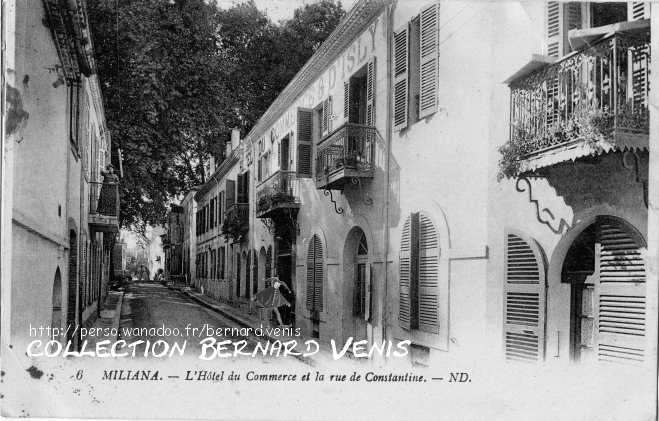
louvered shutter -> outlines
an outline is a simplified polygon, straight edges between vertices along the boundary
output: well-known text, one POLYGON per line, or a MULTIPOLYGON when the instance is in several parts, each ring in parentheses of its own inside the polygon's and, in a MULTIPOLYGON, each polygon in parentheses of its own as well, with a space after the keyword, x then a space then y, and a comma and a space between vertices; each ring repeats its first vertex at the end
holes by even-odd
MULTIPOLYGON (((641 48, 634 48, 629 50, 628 57, 632 82, 632 102, 634 110, 647 107, 649 91, 649 83, 650 55, 649 46, 641 48)), ((649 3, 641 2, 630 2, 628 5, 628 20, 633 21, 641 20, 650 18, 650 7, 649 3)))
POLYGON ((373 269, 369 266, 368 274, 366 282, 365 295, 365 307, 364 318, 367 322, 371 322, 372 310, 372 301, 373 279, 373 269))
POLYGON ((266 255, 265 276, 267 278, 271 277, 272 259, 272 246, 269 246, 266 255))
POLYGON ((250 299, 251 295, 250 281, 251 269, 251 253, 249 250, 246 255, 246 262, 244 272, 245 270, 245 297, 250 299))
POLYGON ((408 58, 409 39, 407 25, 394 33, 394 50, 393 54, 394 58, 394 90, 393 94, 394 98, 393 105, 394 130, 400 130, 407 127, 408 115, 408 58))
POLYGON ((372 57, 370 61, 367 64, 367 73, 366 96, 366 125, 371 126, 375 126, 376 116, 376 80, 376 58, 372 57))
POLYGON ((411 284, 411 219, 409 216, 404 224, 401 242, 399 261, 399 271, 400 275, 399 286, 399 318, 400 326, 407 330, 411 329, 411 302, 410 298, 411 284))
POLYGON ((548 1, 547 6, 547 55, 555 57, 560 57, 566 54, 570 51, 570 46, 568 40, 568 34, 569 30, 582 28, 582 18, 581 3, 577 2, 562 3, 555 1, 548 1))
POLYGON ((650 19, 650 4, 645 2, 628 2, 628 20, 633 21, 645 19, 650 19))
POLYGON ((630 233, 618 223, 605 220, 600 223, 597 233, 595 282, 594 291, 598 306, 595 318, 597 354, 599 360, 626 364, 639 365, 643 362, 645 350, 646 276, 644 259, 640 245, 630 233))
POLYGON ((418 300, 419 329, 425 331, 432 333, 439 333, 439 245, 437 232, 431 220, 426 216, 420 213, 419 218, 419 239, 418 300))
POLYGON ((314 293, 314 304, 315 310, 319 311, 323 311, 323 290, 324 286, 323 277, 323 257, 322 244, 318 236, 314 236, 315 238, 314 249, 315 247, 314 256, 314 286, 315 284, 314 293))
POLYGON ((244 174, 238 174, 237 177, 237 203, 244 203, 244 174))
POLYGON ((225 189, 226 193, 226 207, 227 209, 235 203, 235 181, 231 180, 226 180, 226 185, 225 189))
POLYGON ((306 276, 307 280, 306 285, 306 306, 309 311, 311 311, 314 309, 315 293, 315 284, 314 280, 315 272, 315 251, 316 249, 315 244, 316 236, 314 235, 309 243, 306 266, 307 273, 306 276))
POLYGON ((505 250, 504 317, 504 340, 505 356, 507 360, 532 361, 540 361, 544 360, 545 338, 546 287, 544 261, 537 244, 528 242, 520 236, 509 232, 506 237, 505 250))
POLYGON ((344 119, 346 123, 350 122, 351 121, 350 116, 350 92, 351 86, 350 81, 346 81, 348 82, 344 82, 344 119))
POLYGON ((420 18, 420 64, 419 69, 420 73, 419 80, 419 119, 432 114, 437 110, 438 79, 439 39, 439 5, 434 4, 421 11, 420 18))
POLYGON ((328 99, 323 100, 322 104, 321 115, 321 131, 323 136, 327 134, 330 130, 330 125, 331 103, 331 97, 326 98, 328 99))
POLYGON ((298 109, 297 132, 297 169, 298 177, 310 177, 312 170, 312 126, 313 116, 312 111, 306 110, 298 109))

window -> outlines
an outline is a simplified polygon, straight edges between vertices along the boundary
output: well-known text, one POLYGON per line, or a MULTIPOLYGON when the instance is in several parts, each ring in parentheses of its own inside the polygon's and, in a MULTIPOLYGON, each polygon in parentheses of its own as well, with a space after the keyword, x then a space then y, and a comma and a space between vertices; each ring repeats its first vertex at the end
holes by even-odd
POLYGON ((649 18, 649 7, 643 2, 567 2, 549 1, 546 7, 546 16, 547 56, 560 57, 572 51, 569 38, 569 30, 598 27, 630 20, 637 20, 649 18))
POLYGON ((439 248, 438 235, 431 220, 422 213, 414 213, 407 218, 403 230, 400 252, 400 302, 399 319, 401 327, 407 330, 412 330, 416 329, 430 333, 439 333, 440 326, 439 311, 439 248))
POLYGON ((439 26, 439 5, 435 3, 422 9, 419 15, 405 25, 394 32, 393 48, 394 64, 394 87, 393 118, 394 130, 403 130, 410 124, 435 113, 438 107, 439 26))
POLYGON ((346 122, 351 123, 363 124, 371 126, 375 125, 375 58, 373 57, 370 61, 355 73, 344 85, 344 118, 346 122))
POLYGON ((309 243, 307 258, 307 277, 306 306, 309 311, 316 311, 321 312, 323 309, 323 258, 322 243, 318 235, 313 235, 309 243))
POLYGON ((368 248, 365 235, 362 231, 357 250, 357 255, 355 259, 355 275, 354 282, 353 305, 353 315, 357 317, 366 318, 368 317, 367 309, 370 303, 368 299, 370 277, 368 263, 368 248))

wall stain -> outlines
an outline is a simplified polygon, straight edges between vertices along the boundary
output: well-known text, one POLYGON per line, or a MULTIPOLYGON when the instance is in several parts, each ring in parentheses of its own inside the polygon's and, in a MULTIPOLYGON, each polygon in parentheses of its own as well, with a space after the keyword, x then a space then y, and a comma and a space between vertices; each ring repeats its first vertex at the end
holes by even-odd
POLYGON ((23 128, 26 124, 30 114, 24 110, 23 107, 22 97, 19 90, 7 84, 6 97, 7 106, 6 129, 6 135, 9 136, 14 134, 23 128))

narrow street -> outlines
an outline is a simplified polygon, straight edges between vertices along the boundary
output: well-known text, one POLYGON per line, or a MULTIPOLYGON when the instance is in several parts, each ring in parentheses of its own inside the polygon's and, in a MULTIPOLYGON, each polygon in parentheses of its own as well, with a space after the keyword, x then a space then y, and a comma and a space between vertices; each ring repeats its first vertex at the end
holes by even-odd
MULTIPOLYGON (((153 342, 163 340, 171 344, 175 342, 180 343, 187 338, 187 346, 186 353, 194 354, 200 352, 201 348, 199 341, 207 336, 206 334, 199 336, 186 336, 186 327, 202 329, 205 325, 214 330, 220 328, 240 328, 244 327, 203 306, 181 292, 168 288, 160 283, 146 282, 136 282, 128 284, 124 296, 124 302, 122 306, 120 328, 120 336, 127 341, 142 340, 153 342), (124 333, 131 327, 156 330, 155 335, 123 337, 124 333), (177 336, 163 334, 157 330, 163 327, 171 332, 177 330, 181 333, 177 336)), ((214 336, 217 341, 230 340, 235 342, 246 339, 247 345, 242 351, 251 352, 259 340, 256 336, 214 336)), ((138 352, 145 350, 143 346, 137 348, 138 352)))

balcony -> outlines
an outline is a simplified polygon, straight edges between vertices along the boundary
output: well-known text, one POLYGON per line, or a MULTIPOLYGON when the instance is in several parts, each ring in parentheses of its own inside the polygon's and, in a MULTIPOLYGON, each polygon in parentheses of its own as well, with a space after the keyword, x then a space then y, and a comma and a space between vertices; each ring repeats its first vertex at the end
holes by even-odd
POLYGON ((375 146, 378 134, 374 127, 351 123, 346 123, 325 137, 318 145, 316 155, 316 167, 315 180, 317 189, 332 190, 342 190, 343 186, 352 180, 363 178, 372 178, 374 171, 375 146))
POLYGON ((586 156, 614 150, 635 150, 647 148, 649 131, 648 106, 650 60, 649 25, 646 30, 622 33, 614 33, 601 38, 582 51, 573 53, 556 62, 527 67, 535 69, 520 76, 509 79, 511 94, 510 141, 502 148, 501 175, 512 176, 586 156))
POLYGON ((88 222, 91 229, 100 232, 119 232, 119 223, 118 219, 120 206, 119 193, 119 187, 118 183, 90 182, 89 199, 89 209, 88 222))
POLYGON ((288 213, 296 213, 300 206, 299 195, 299 183, 295 171, 278 171, 258 185, 256 197, 257 205, 256 214, 258 218, 268 218, 275 219, 279 216, 288 213))
POLYGON ((248 232, 249 228, 249 203, 233 203, 227 210, 221 229, 223 235, 227 238, 231 238, 236 243, 240 242, 248 232))

